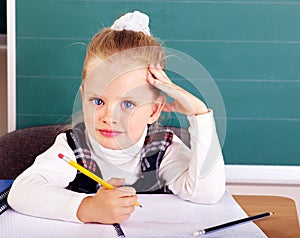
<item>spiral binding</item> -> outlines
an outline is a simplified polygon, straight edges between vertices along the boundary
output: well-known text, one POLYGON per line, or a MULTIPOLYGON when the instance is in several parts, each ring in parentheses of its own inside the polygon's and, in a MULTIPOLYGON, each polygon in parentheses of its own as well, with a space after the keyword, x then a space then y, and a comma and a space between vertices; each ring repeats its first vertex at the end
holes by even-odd
POLYGON ((125 238, 126 237, 120 225, 121 224, 115 223, 113 225, 117 233, 118 237, 119 238, 125 238))

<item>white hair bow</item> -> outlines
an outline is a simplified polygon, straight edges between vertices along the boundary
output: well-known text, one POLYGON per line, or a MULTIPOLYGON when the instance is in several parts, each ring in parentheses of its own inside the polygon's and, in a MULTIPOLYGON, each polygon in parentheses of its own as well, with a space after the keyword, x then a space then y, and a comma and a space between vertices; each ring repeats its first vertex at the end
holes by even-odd
POLYGON ((120 19, 117 19, 111 27, 111 29, 120 31, 123 30, 131 30, 137 32, 142 32, 150 36, 149 21, 149 17, 145 14, 138 11, 134 11, 134 12, 127 13, 119 18, 120 19))

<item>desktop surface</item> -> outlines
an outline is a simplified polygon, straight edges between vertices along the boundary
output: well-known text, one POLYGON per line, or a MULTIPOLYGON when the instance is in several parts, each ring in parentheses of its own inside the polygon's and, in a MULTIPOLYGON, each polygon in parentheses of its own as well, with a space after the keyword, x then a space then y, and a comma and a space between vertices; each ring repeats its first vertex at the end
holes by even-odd
POLYGON ((249 216, 268 211, 276 213, 267 219, 263 219, 254 221, 255 224, 270 238, 300 238, 300 230, 296 208, 295 203, 292 199, 280 196, 264 196, 242 195, 232 195, 237 202, 249 216))

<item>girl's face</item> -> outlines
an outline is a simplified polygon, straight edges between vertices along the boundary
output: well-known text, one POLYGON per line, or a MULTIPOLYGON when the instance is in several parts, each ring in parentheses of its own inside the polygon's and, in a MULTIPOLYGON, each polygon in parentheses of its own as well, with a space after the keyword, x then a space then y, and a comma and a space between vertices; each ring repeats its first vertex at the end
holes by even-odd
POLYGON ((132 145, 138 141, 142 135, 147 125, 153 123, 158 120, 160 114, 165 102, 165 97, 162 95, 156 97, 150 87, 146 80, 147 69, 137 69, 125 73, 117 77, 112 80, 108 80, 105 73, 101 74, 95 74, 86 80, 81 90, 84 118, 86 127, 91 136, 105 148, 114 149, 124 149, 132 145))

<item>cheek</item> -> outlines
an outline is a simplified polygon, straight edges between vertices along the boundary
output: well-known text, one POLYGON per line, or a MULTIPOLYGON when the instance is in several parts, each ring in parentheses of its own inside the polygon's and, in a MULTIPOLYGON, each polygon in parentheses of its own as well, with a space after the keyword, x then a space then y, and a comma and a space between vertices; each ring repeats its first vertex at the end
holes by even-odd
POLYGON ((89 113, 86 112, 88 111, 84 111, 83 118, 84 118, 85 126, 89 133, 92 133, 93 130, 92 129, 94 125, 93 119, 89 113))
POLYGON ((151 111, 152 107, 148 105, 144 105, 137 108, 130 114, 129 119, 132 122, 137 121, 144 124, 147 124, 149 118, 150 118, 152 110, 151 111))
POLYGON ((82 108, 84 116, 84 119, 89 121, 93 118, 94 112, 90 106, 86 103, 83 103, 82 108))
POLYGON ((83 112, 83 117, 85 124, 86 127, 90 133, 94 130, 91 129, 94 128, 95 120, 95 111, 91 106, 87 104, 83 104, 82 108, 83 112))
POLYGON ((127 127, 129 132, 133 134, 137 133, 138 134, 142 131, 143 131, 145 127, 148 123, 149 118, 151 114, 151 111, 149 107, 147 106, 142 106, 133 111, 128 117, 127 120, 127 127))

